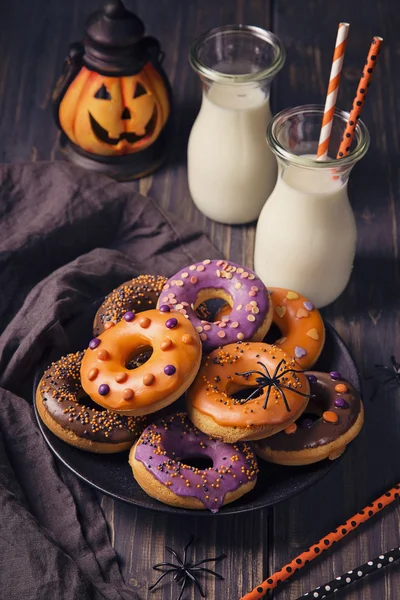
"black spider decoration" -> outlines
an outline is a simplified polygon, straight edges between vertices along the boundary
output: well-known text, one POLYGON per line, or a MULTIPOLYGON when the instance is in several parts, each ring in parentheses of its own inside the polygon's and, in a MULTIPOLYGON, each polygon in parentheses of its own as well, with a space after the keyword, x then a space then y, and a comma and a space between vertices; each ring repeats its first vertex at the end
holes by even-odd
POLYGON ((284 384, 282 378, 288 373, 303 373, 304 370, 286 369, 279 374, 278 373, 281 366, 286 361, 282 359, 277 366, 272 376, 270 374, 266 365, 260 361, 256 362, 263 368, 264 372, 253 370, 242 373, 235 373, 236 375, 245 377, 247 379, 252 374, 260 375, 255 380, 258 386, 248 397, 239 401, 242 404, 248 402, 253 397, 260 393, 266 386, 268 388, 263 408, 266 410, 270 394, 272 388, 276 389, 280 394, 289 413, 291 410, 288 404, 285 393, 282 389, 287 389, 304 397, 310 397, 310 394, 306 394, 296 389, 284 384))
POLYGON ((195 540, 195 536, 191 536, 190 540, 184 549, 183 559, 171 548, 166 545, 165 549, 176 558, 178 564, 167 562, 159 563, 153 566, 153 570, 162 571, 162 575, 157 579, 155 583, 148 587, 149 591, 153 590, 166 575, 174 573, 173 580, 178 583, 182 580, 180 592, 177 600, 181 600, 184 591, 187 584, 191 582, 194 583, 203 598, 206 596, 197 578, 198 574, 202 572, 209 573, 221 580, 225 579, 221 575, 212 570, 201 565, 211 562, 217 562, 227 557, 225 553, 215 558, 210 558, 204 559, 196 563, 192 564, 188 561, 187 553, 189 548, 195 540))
MULTIPOLYGON (((377 385, 371 395, 370 399, 373 400, 381 389, 384 386, 388 384, 394 380, 400 386, 400 363, 398 363, 394 355, 391 355, 390 359, 391 365, 374 365, 379 372, 377 377, 387 375, 389 376, 383 380, 379 381, 377 385)), ((371 376, 364 378, 367 380, 374 379, 376 376, 371 376)))

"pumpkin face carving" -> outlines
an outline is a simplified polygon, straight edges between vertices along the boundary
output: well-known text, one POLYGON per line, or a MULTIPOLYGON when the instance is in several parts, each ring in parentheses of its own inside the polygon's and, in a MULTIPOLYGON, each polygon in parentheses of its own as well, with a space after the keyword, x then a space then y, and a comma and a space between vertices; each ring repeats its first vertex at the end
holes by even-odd
POLYGON ((60 104, 59 113, 60 124, 64 132, 70 140, 85 151, 102 156, 118 156, 137 152, 150 146, 157 138, 168 118, 170 109, 166 87, 160 75, 151 63, 147 63, 137 75, 114 77, 104 76, 83 67, 69 86, 60 104))

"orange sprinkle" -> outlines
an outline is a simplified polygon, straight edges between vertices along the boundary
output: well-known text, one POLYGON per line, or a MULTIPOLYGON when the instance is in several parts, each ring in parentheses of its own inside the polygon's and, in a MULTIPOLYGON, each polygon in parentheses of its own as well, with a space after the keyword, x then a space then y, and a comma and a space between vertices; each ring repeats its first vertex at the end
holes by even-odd
POLYGON ((296 423, 292 423, 292 424, 285 428, 284 431, 287 434, 293 434, 297 430, 297 426, 296 423))
POLYGON ((335 386, 335 391, 339 393, 343 393, 347 392, 347 386, 345 384, 341 383, 340 383, 335 386))
POLYGON ((336 423, 338 420, 338 415, 332 411, 325 411, 322 416, 324 420, 325 421, 331 423, 336 423))

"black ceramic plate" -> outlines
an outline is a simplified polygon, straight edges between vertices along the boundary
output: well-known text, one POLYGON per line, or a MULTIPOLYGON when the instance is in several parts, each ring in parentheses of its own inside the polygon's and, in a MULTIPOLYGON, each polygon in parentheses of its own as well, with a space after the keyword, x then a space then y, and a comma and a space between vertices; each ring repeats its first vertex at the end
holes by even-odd
MULTIPOLYGON (((253 491, 245 495, 235 502, 224 507, 215 515, 206 510, 194 511, 172 507, 161 503, 150 497, 141 489, 134 479, 129 465, 127 452, 110 455, 85 452, 68 445, 51 433, 35 413, 44 437, 54 454, 72 471, 80 478, 100 491, 120 500, 139 507, 166 513, 211 516, 220 516, 255 510, 271 506, 296 494, 313 484, 325 475, 337 462, 328 460, 312 465, 300 467, 288 467, 270 464, 259 460, 260 471, 257 483, 253 491)), ((339 335, 330 325, 326 323, 326 342, 320 359, 313 369, 324 371, 337 370, 357 388, 361 389, 358 371, 348 349, 339 335)), ((66 330, 68 335, 70 352, 85 348, 92 335, 92 319, 97 306, 92 306, 89 310, 70 323, 66 330)), ((38 370, 34 386, 34 398, 37 385, 44 371, 52 360, 56 360, 61 356, 54 351, 38 370)))

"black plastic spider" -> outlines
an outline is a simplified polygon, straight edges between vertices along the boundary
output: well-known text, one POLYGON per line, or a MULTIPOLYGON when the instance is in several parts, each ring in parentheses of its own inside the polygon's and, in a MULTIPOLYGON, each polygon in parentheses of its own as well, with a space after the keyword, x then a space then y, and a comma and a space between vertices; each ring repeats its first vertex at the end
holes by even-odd
MULTIPOLYGON (((374 365, 377 370, 379 370, 378 376, 389 375, 386 379, 379 381, 377 385, 371 395, 370 400, 373 400, 381 389, 384 386, 388 384, 394 380, 400 386, 400 363, 398 363, 394 355, 391 355, 390 359, 391 363, 391 366, 385 365, 374 365)), ((374 379, 376 376, 371 376, 364 378, 367 380, 374 379)))
POLYGON ((183 559, 171 548, 167 546, 164 548, 176 558, 178 564, 167 562, 159 563, 153 566, 153 569, 157 571, 163 571, 162 575, 158 578, 156 582, 148 587, 149 591, 153 590, 165 576, 171 573, 175 573, 173 578, 177 583, 183 580, 177 600, 181 600, 186 585, 191 582, 195 584, 201 595, 204 599, 205 594, 196 576, 201 572, 209 573, 221 580, 225 579, 221 575, 210 569, 200 566, 210 562, 217 562, 227 557, 224 553, 215 558, 210 558, 204 559, 196 563, 192 564, 188 561, 187 553, 189 548, 195 540, 195 536, 191 536, 190 540, 184 549, 183 559))
POLYGON ((256 374, 260 375, 255 380, 258 386, 248 397, 239 401, 241 404, 249 401, 253 397, 260 393, 266 386, 268 388, 263 408, 266 410, 270 394, 272 388, 276 389, 280 394, 289 413, 291 410, 289 406, 283 389, 287 389, 304 397, 310 397, 310 394, 306 394, 296 389, 284 384, 280 379, 288 373, 302 373, 305 371, 292 369, 286 369, 279 374, 278 373, 281 366, 286 361, 282 359, 277 366, 272 376, 270 374, 266 365, 260 361, 256 362, 263 368, 264 372, 253 370, 242 373, 235 373, 236 375, 245 377, 246 379, 252 374, 256 374))

